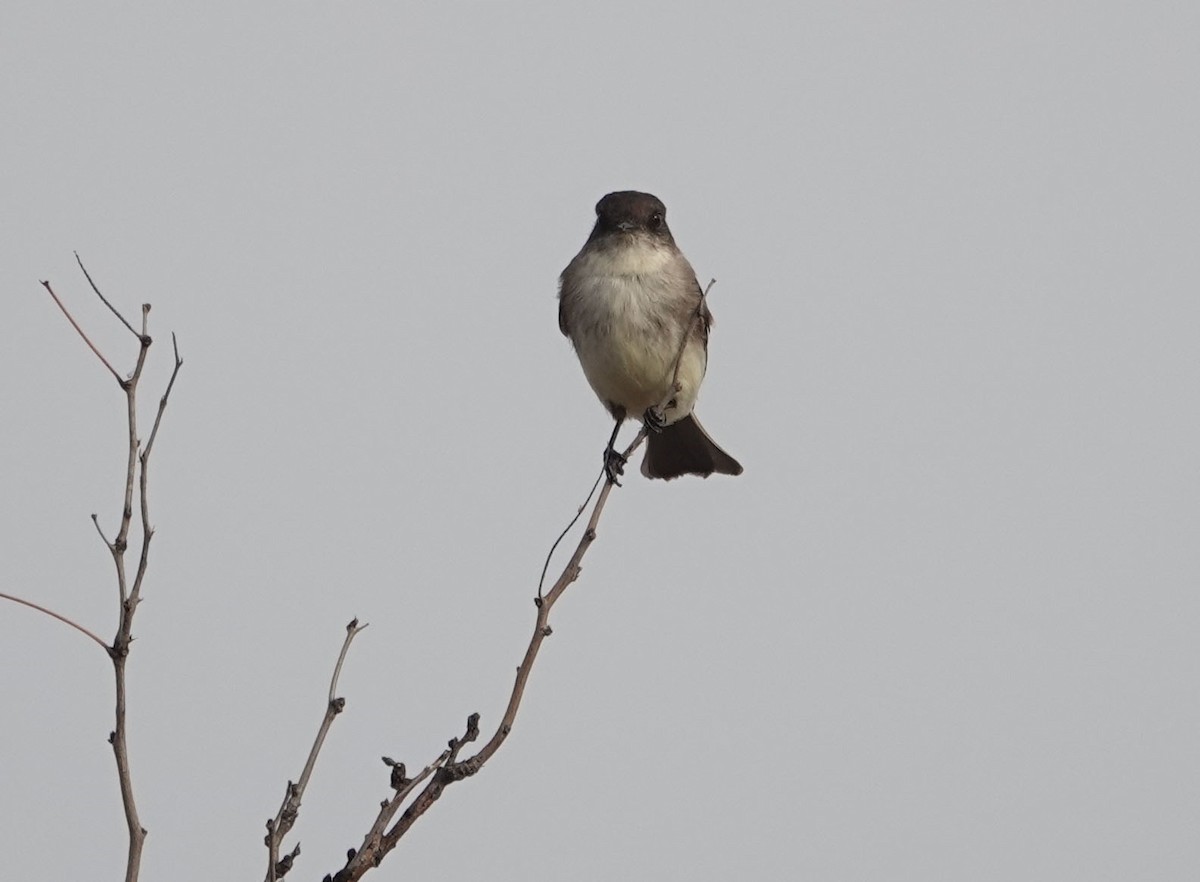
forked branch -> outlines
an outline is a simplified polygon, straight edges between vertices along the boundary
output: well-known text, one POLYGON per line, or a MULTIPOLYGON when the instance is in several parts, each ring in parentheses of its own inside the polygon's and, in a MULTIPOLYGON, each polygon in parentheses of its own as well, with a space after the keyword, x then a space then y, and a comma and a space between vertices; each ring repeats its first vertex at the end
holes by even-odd
POLYGON ((124 491, 118 531, 112 542, 106 538, 96 515, 91 517, 113 559, 116 571, 119 603, 117 632, 110 646, 90 631, 66 617, 26 600, 10 598, 48 614, 83 632, 104 647, 113 665, 115 686, 115 722, 108 739, 113 749, 128 832, 126 882, 136 882, 140 871, 141 855, 146 833, 140 822, 133 789, 126 728, 127 695, 125 670, 131 642, 133 622, 148 566, 150 541, 154 532, 149 519, 148 480, 149 458, 169 396, 183 363, 176 344, 174 351, 175 364, 164 393, 161 397, 150 437, 143 448, 139 442, 137 424, 137 394, 152 341, 148 333, 149 303, 142 306, 142 331, 138 332, 100 291, 80 260, 80 267, 96 295, 139 340, 139 348, 134 371, 124 379, 87 335, 47 281, 41 283, 73 327, 117 382, 124 394, 127 420, 127 448, 124 491), (131 586, 127 577, 126 557, 130 532, 134 517, 134 488, 139 496, 137 510, 141 528, 141 543, 136 571, 131 586))
MULTIPOLYGON (((441 796, 447 786, 476 774, 499 749, 512 731, 532 669, 544 640, 552 634, 549 618, 551 611, 568 587, 580 576, 582 559, 596 538, 600 519, 614 485, 611 478, 604 477, 604 482, 580 540, 562 572, 549 591, 535 597, 536 615, 534 628, 517 673, 503 717, 494 732, 476 753, 465 759, 458 759, 462 747, 478 739, 479 714, 471 714, 462 737, 451 739, 448 748, 413 780, 405 778, 403 765, 385 757, 384 762, 392 767, 393 795, 382 803, 376 818, 359 848, 350 850, 344 866, 335 873, 325 876, 326 882, 353 882, 378 865, 415 823, 441 796), (397 813, 422 780, 425 784, 394 822, 397 813)), ((623 453, 629 458, 644 441, 646 436, 643 428, 623 453)))
POLYGON ((291 829, 297 819, 303 796, 312 775, 318 756, 333 722, 345 707, 345 699, 336 695, 338 681, 347 654, 354 637, 368 625, 353 618, 346 627, 346 634, 332 676, 324 716, 300 777, 296 782, 288 781, 283 800, 275 816, 267 821, 267 835, 264 841, 268 850, 267 882, 275 882, 285 876, 300 853, 300 845, 296 845, 290 853, 280 857, 280 849, 283 839, 291 829))

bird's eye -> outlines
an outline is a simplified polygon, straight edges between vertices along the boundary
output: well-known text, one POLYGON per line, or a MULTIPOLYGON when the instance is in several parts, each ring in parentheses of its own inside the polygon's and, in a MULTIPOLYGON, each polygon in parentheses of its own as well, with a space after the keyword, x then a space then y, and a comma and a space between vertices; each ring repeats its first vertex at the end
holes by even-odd
POLYGON ((653 212, 648 219, 648 225, 650 229, 655 230, 659 229, 663 226, 664 218, 662 212, 653 212))

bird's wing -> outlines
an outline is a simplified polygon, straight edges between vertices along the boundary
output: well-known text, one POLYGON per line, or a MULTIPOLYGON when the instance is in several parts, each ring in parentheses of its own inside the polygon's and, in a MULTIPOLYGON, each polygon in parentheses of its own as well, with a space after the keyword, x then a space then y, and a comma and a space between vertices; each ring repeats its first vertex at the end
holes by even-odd
POLYGON ((568 292, 564 289, 560 293, 559 299, 558 322, 560 330, 564 336, 569 336, 569 328, 567 322, 566 313, 564 309, 564 301, 568 292))
POLYGON ((569 282, 567 277, 568 275, 566 271, 560 276, 559 292, 558 301, 559 299, 558 320, 560 330, 564 336, 570 336, 570 330, 567 318, 567 312, 565 305, 568 301, 576 296, 576 290, 569 282))

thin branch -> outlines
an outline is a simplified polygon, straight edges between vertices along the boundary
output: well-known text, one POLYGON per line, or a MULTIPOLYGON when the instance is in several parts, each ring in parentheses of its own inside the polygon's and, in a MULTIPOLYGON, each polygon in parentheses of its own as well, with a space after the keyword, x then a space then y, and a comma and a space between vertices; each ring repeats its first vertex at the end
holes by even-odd
MULTIPOLYGON (((446 786, 476 774, 501 746, 512 730, 530 674, 543 641, 552 633, 548 618, 554 605, 580 573, 582 559, 596 538, 599 521, 614 484, 606 478, 580 541, 562 573, 547 594, 534 599, 537 610, 535 626, 517 673, 506 710, 498 727, 481 749, 475 755, 463 760, 457 759, 460 748, 478 737, 478 714, 470 716, 464 737, 450 740, 450 749, 438 759, 442 764, 390 829, 386 827, 404 799, 413 789, 407 781, 404 793, 398 793, 384 802, 375 822, 357 851, 351 851, 343 868, 331 876, 332 882, 352 882, 380 863, 418 819, 440 798, 446 786)), ((627 458, 644 442, 646 435, 643 428, 624 452, 627 458)), ((402 764, 388 763, 400 767, 403 776, 402 764)))
POLYGON ((79 266, 93 290, 99 298, 120 321, 128 328, 131 333, 140 338, 143 335, 139 335, 121 313, 104 296, 100 291, 92 279, 82 262, 77 252, 73 252, 79 266))
MULTIPOLYGON (((143 335, 139 339, 141 343, 134 371, 123 385, 126 395, 127 427, 127 465, 124 497, 118 532, 112 544, 114 560, 117 569, 119 590, 122 601, 122 617, 118 637, 119 643, 122 633, 128 640, 127 625, 132 626, 132 607, 136 607, 136 601, 131 602, 127 587, 124 555, 127 548, 128 536, 133 517, 133 494, 138 475, 137 470, 140 443, 137 434, 137 392, 151 342, 149 336, 143 335)), ((145 509, 143 505, 143 530, 147 525, 145 519, 145 509)), ((144 306, 143 318, 148 308, 144 306)))
POLYGON ((101 539, 109 550, 111 552, 113 548, 112 544, 105 535, 101 527, 98 522, 98 514, 92 513, 91 518, 101 539))
POLYGON ((149 436, 142 454, 143 465, 148 458, 153 447, 169 397, 179 372, 184 363, 179 353, 176 335, 172 331, 172 339, 174 355, 174 367, 165 390, 159 402, 157 413, 149 436))
MULTIPOLYGON (((529 675, 543 639, 551 633, 548 620, 551 608, 580 574, 582 559, 596 538, 600 519, 614 484, 611 480, 606 479, 583 534, 564 570, 538 606, 538 613, 534 631, 517 675, 506 712, 497 730, 476 755, 462 763, 476 766, 467 773, 474 774, 499 748, 510 732, 515 720, 529 675)), ((646 430, 642 428, 623 454, 628 459, 646 439, 646 430)))
POLYGON ((45 607, 19 597, 0 592, 0 597, 31 608, 54 618, 76 629, 96 642, 107 654, 109 647, 104 641, 91 631, 67 617, 45 607))
MULTIPOLYGON (((166 388, 160 399, 154 423, 150 435, 139 456, 140 463, 139 486, 140 511, 143 538, 138 567, 130 597, 134 605, 139 602, 141 588, 148 566, 149 547, 154 531, 149 522, 148 497, 148 469, 149 459, 169 397, 183 363, 179 353, 175 333, 172 334, 174 353, 174 366, 166 388)), ((146 305, 143 310, 148 311, 150 306, 146 305)), ((149 340, 149 337, 143 336, 141 340, 149 340)))
POLYGON ((582 514, 586 509, 601 482, 607 476, 607 469, 603 467, 582 505, 580 505, 575 514, 553 543, 546 557, 538 583, 537 598, 542 598, 544 582, 549 566, 555 552, 562 541, 578 521, 582 514))
POLYGON ((346 626, 346 635, 331 680, 326 710, 298 782, 288 782, 284 798, 275 817, 267 821, 267 835, 264 840, 268 850, 267 882, 275 882, 289 871, 295 858, 299 853, 298 845, 291 856, 279 857, 279 850, 283 839, 291 829, 297 819, 303 796, 312 775, 318 756, 334 720, 345 708, 345 699, 336 696, 337 685, 344 661, 354 637, 367 626, 354 619, 346 626))
POLYGON ((137 882, 140 871, 141 856, 147 831, 141 826, 133 791, 126 732, 126 685, 125 668, 128 656, 126 647, 126 654, 118 655, 115 650, 110 650, 113 659, 116 690, 115 727, 109 736, 118 770, 118 775, 128 832, 127 864, 125 878, 126 882, 137 882))
POLYGON ((687 326, 683 331, 675 360, 671 386, 673 391, 668 393, 668 401, 678 390, 679 373, 681 369, 682 357, 691 334, 697 322, 701 318, 706 300, 710 290, 716 283, 716 279, 710 279, 709 283, 703 290, 687 326))
POLYGON ((397 762, 388 757, 383 757, 383 762, 392 769, 390 782, 394 792, 390 798, 382 801, 376 819, 364 839, 362 847, 349 853, 346 866, 335 874, 325 876, 326 880, 332 879, 341 882, 345 879, 357 878, 374 866, 378 866, 384 855, 378 849, 387 826, 406 800, 418 786, 443 767, 450 757, 451 752, 448 748, 411 779, 406 777, 405 764, 397 762), (357 876, 349 875, 358 872, 357 876))
POLYGON ((109 736, 117 767, 119 784, 128 831, 126 882, 136 882, 140 872, 141 855, 147 831, 141 825, 136 806, 130 769, 126 724, 127 701, 126 666, 132 640, 132 626, 148 564, 149 545, 154 532, 149 520, 148 483, 148 459, 166 404, 182 364, 175 342, 175 365, 158 409, 149 441, 144 450, 140 449, 137 428, 137 393, 152 340, 148 333, 149 304, 142 305, 142 329, 139 334, 98 288, 76 252, 77 262, 96 295, 139 340, 139 350, 134 371, 124 380, 83 331, 46 280, 41 283, 81 337, 117 380, 126 396, 128 453, 126 459, 125 487, 118 532, 111 543, 100 526, 97 515, 91 515, 96 529, 112 556, 116 570, 119 601, 119 621, 116 635, 110 646, 75 623, 47 610, 43 611, 72 625, 90 636, 105 648, 113 664, 115 687, 115 725, 109 736), (139 512, 142 531, 142 543, 136 575, 131 591, 127 580, 126 561, 129 534, 134 515, 133 498, 135 484, 139 490, 139 512))
POLYGON ((125 382, 104 356, 88 337, 55 293, 48 281, 40 281, 71 324, 88 346, 107 368, 120 385, 125 382))
POLYGON ((667 396, 657 409, 661 414, 676 407, 674 397, 681 389, 679 378, 683 355, 690 337, 697 323, 702 317, 707 295, 717 281, 712 278, 709 283, 703 290, 688 323, 683 330, 675 358, 672 379, 667 396))
POLYGON ((358 624, 357 619, 353 619, 347 626, 347 636, 340 651, 331 680, 328 696, 328 704, 333 704, 337 699, 336 695, 337 687, 343 665, 353 638, 356 634, 367 627, 369 623, 358 624))
POLYGON ((125 672, 132 636, 133 619, 140 601, 140 591, 148 560, 149 543, 154 531, 149 524, 147 475, 144 467, 138 471, 140 444, 137 433, 137 393, 152 340, 146 332, 149 304, 143 304, 143 332, 139 337, 139 350, 135 367, 128 380, 122 383, 126 396, 128 450, 126 464, 126 482, 119 530, 110 548, 116 569, 120 602, 118 630, 109 652, 113 661, 116 693, 115 726, 109 737, 114 753, 127 826, 129 841, 125 882, 137 882, 140 871, 141 855, 147 831, 140 823, 131 776, 126 725, 126 679, 125 672), (137 574, 132 592, 128 588, 125 558, 133 515, 133 495, 135 483, 140 487, 139 509, 142 531, 142 543, 137 574))

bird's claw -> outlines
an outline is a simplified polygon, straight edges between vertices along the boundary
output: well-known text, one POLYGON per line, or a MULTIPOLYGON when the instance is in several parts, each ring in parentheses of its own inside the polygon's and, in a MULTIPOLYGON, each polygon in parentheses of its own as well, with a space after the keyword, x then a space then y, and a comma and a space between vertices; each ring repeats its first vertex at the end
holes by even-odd
POLYGON ((648 432, 661 433, 666 425, 666 419, 665 414, 661 408, 657 406, 652 406, 646 410, 643 416, 643 425, 648 432))
POLYGON ((605 451, 604 460, 604 467, 607 478, 609 482, 617 486, 621 486, 618 476, 622 475, 627 458, 613 448, 609 448, 605 451))

